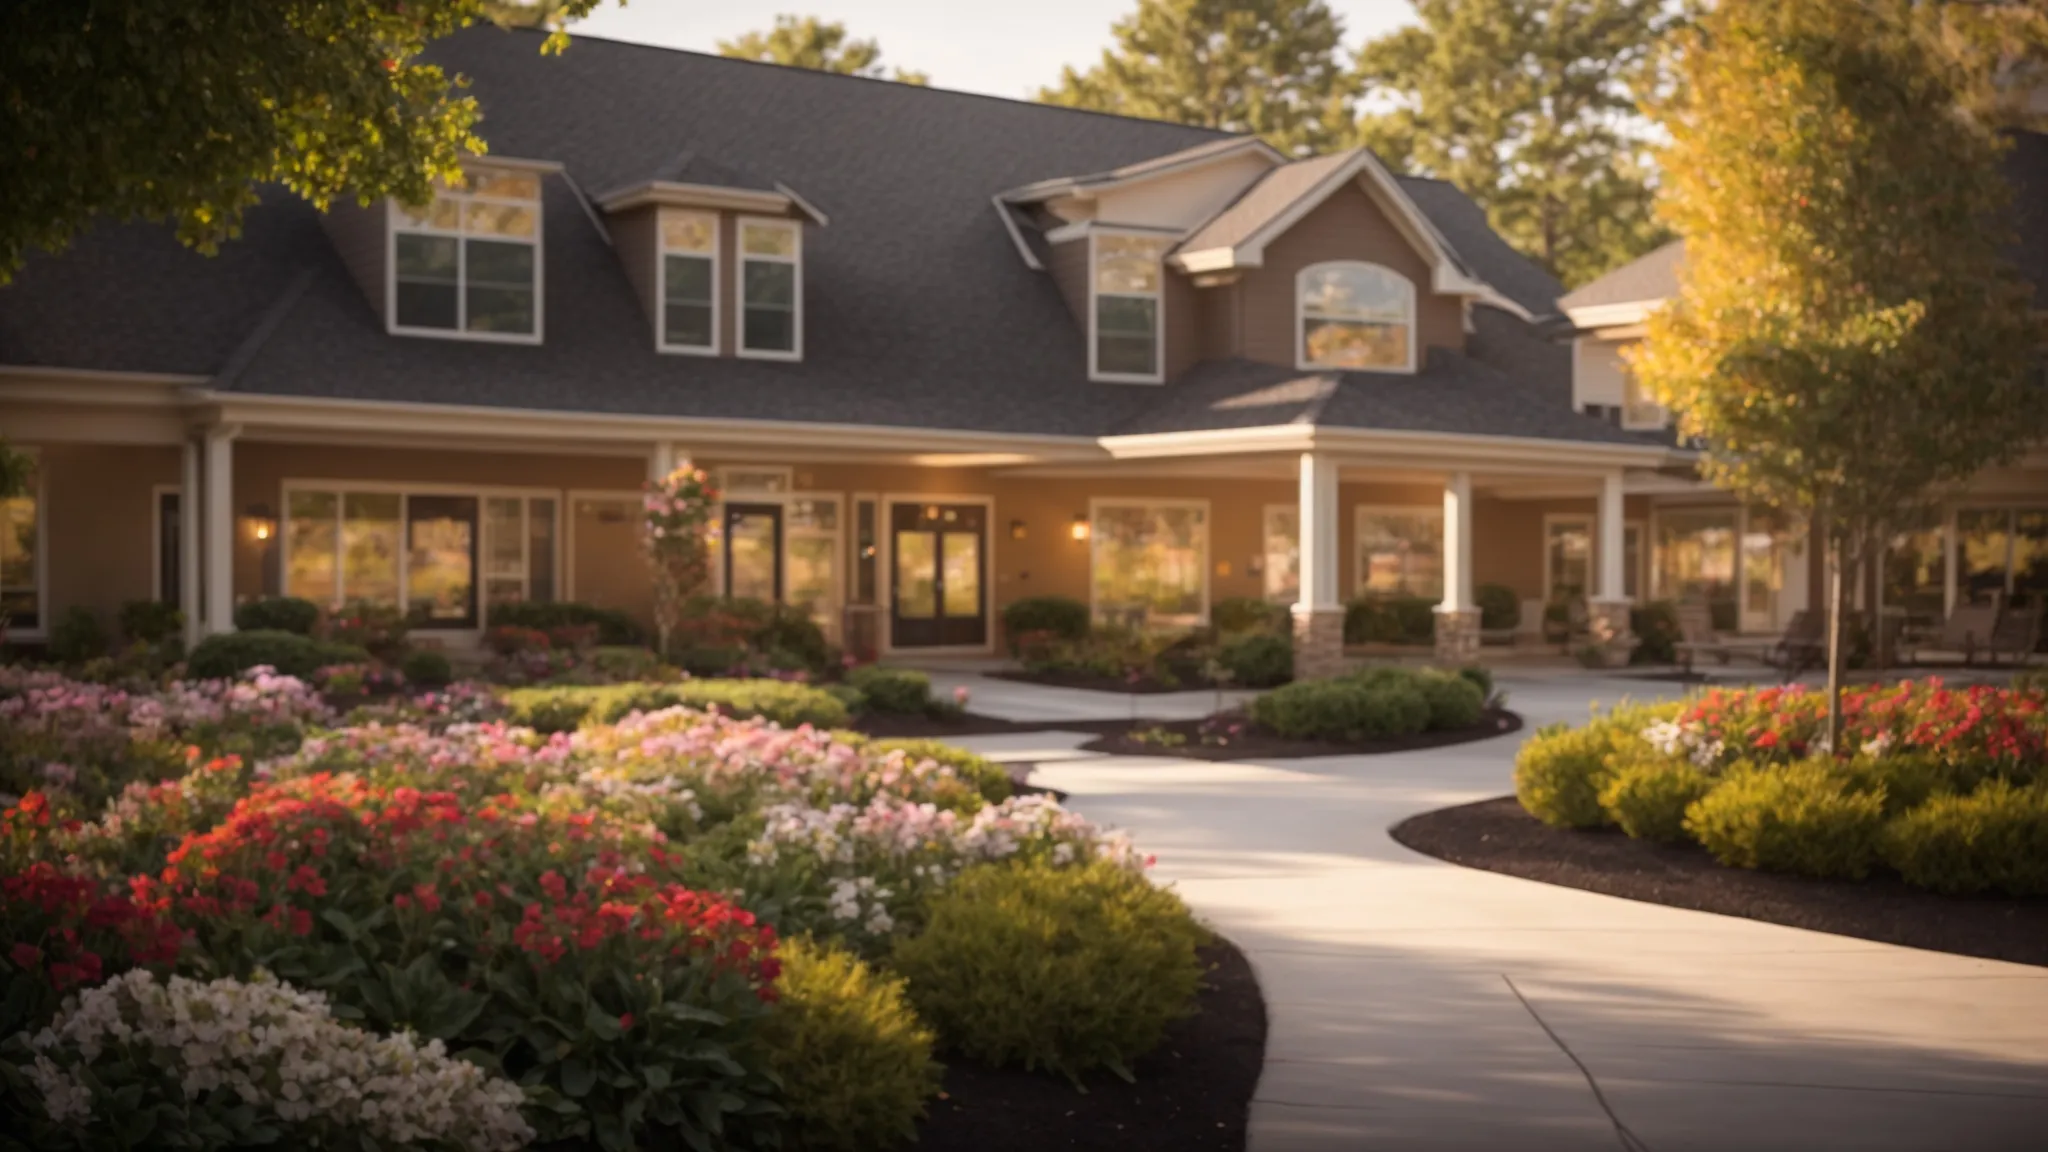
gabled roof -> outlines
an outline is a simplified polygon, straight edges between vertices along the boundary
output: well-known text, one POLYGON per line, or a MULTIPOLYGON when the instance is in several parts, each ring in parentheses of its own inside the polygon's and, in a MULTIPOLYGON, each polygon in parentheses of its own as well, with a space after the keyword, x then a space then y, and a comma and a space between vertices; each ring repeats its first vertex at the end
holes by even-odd
POLYGON ((1653 305, 1675 295, 1678 290, 1678 270, 1683 258, 1683 240, 1674 240, 1653 251, 1603 275, 1560 298, 1557 307, 1582 325, 1601 323, 1603 314, 1613 313, 1615 317, 1604 322, 1621 323, 1634 322, 1653 305), (1631 308, 1638 310, 1632 318, 1620 314, 1631 308))
POLYGON ((685 149, 655 170, 648 178, 598 193, 593 199, 609 212, 649 203, 692 203, 745 210, 800 214, 822 227, 829 222, 827 216, 782 181, 768 179, 703 155, 695 149, 685 149))

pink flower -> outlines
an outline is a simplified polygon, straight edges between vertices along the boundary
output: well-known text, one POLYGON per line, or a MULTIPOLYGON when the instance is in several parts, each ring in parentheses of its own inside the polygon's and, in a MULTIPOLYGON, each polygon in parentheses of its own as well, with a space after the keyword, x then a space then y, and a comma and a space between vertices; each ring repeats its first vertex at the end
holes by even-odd
POLYGON ((958 686, 953 691, 953 699, 956 704, 964 708, 968 703, 971 697, 971 692, 966 686, 958 686))

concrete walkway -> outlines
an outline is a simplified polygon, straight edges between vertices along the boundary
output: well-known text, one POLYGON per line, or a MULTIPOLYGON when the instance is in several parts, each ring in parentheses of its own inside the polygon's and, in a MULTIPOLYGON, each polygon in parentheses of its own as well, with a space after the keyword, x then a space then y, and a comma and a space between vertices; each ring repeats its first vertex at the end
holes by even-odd
MULTIPOLYGON (((1067 790, 1082 813, 1130 829, 1193 908, 1250 955, 1268 1000, 1272 1032, 1250 1125, 1253 1152, 1401 1149, 1901 1150, 2048 1150, 2048 970, 1926 952, 1601 896, 1443 864, 1394 844, 1385 829, 1412 813, 1508 792, 1516 737, 1418 753, 1235 765, 1077 754, 1078 734, 1017 734, 960 740, 1004 759, 1037 761, 1035 780, 1067 790)), ((1656 695, 1660 685, 1595 681, 1584 675, 1511 681, 1512 704, 1534 723, 1584 717, 1589 700, 1656 695)))

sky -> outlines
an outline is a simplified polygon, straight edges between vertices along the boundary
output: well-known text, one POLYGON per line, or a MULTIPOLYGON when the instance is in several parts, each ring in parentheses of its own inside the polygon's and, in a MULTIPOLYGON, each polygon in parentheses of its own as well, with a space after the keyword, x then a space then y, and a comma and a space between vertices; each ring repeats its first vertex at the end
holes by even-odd
MULTIPOLYGON (((777 13, 811 15, 845 24, 851 37, 879 41, 884 65, 928 72, 933 86, 1024 99, 1056 80, 1063 64, 1090 65, 1110 43, 1110 25, 1136 7, 1136 0, 1032 0, 1028 3, 957 0, 632 0, 625 6, 609 2, 570 32, 714 53, 717 41, 771 26, 777 13)), ((1347 49, 1414 18, 1408 0, 1327 0, 1343 21, 1347 49)))

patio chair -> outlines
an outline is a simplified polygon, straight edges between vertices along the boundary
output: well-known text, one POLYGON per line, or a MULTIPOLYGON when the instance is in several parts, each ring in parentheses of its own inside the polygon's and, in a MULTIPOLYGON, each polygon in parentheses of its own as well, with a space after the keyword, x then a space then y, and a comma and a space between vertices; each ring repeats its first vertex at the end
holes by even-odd
POLYGON ((1692 672, 1696 657, 1706 655, 1714 656, 1720 664, 1727 665, 1738 649, 1720 637, 1713 627, 1710 609, 1704 603, 1683 602, 1677 605, 1675 614, 1680 636, 1674 648, 1682 669, 1688 673, 1692 672))
POLYGON ((1920 663, 1929 655, 1959 657, 1964 667, 1973 664, 1977 655, 1986 649, 1999 625, 1999 611, 1994 605, 1966 604, 1957 607, 1948 617, 1932 639, 1922 641, 1901 652, 1901 658, 1909 663, 1920 663))
POLYGON ((2037 604, 2021 609, 2009 609, 2000 613, 1984 650, 1988 663, 1996 664, 2000 656, 2010 656, 2015 666, 2027 663, 2035 649, 2040 637, 2042 614, 2041 606, 2037 604))

